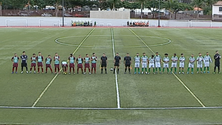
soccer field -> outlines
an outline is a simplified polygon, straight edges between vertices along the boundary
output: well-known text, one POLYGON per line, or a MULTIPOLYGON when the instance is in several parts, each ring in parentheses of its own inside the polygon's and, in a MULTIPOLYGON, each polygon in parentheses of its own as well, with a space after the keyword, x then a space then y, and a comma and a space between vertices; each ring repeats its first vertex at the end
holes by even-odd
POLYGON ((0 64, 1 68, 0 77, 0 124, 213 124, 222 123, 222 91, 222 79, 221 74, 213 74, 213 69, 214 63, 210 64, 210 74, 196 74, 196 66, 194 69, 194 74, 148 74, 133 74, 134 70, 134 61, 132 61, 132 74, 124 74, 124 70, 123 59, 127 52, 133 57, 138 53, 146 53, 148 57, 158 51, 162 58, 166 52, 171 57, 175 52, 179 57, 182 52, 186 56, 185 71, 187 71, 188 59, 192 53, 196 58, 200 52, 204 55, 208 51, 212 58, 217 49, 222 54, 222 38, 220 33, 222 29, 182 28, 0 28, 0 64), (15 52, 20 56, 24 50, 28 56, 28 68, 30 68, 30 57, 35 53, 41 52, 45 59, 49 53, 52 57, 57 52, 62 60, 66 60, 72 52, 76 58, 80 53, 84 58, 87 53, 91 55, 94 51, 99 59, 104 52, 108 58, 108 74, 100 74, 99 60, 97 63, 97 74, 74 74, 67 75, 46 73, 35 74, 20 74, 20 64, 18 74, 11 74, 12 64, 11 59, 15 52), (113 74, 110 70, 113 66, 113 56, 118 52, 122 59, 119 74, 113 74))

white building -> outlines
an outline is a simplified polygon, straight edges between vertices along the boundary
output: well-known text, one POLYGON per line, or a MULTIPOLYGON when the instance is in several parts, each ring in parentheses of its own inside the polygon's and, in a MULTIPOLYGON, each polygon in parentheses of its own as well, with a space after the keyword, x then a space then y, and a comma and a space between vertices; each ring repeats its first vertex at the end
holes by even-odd
POLYGON ((222 1, 218 1, 218 2, 212 5, 212 20, 221 20, 222 22, 222 1))

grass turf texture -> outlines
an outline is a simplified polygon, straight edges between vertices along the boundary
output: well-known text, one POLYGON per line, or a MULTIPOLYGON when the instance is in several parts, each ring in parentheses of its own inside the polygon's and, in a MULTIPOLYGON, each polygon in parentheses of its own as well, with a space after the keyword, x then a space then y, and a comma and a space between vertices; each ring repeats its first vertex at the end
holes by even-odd
MULTIPOLYGON (((113 65, 113 47, 111 38, 113 30, 115 47, 115 51, 120 53, 122 59, 128 51, 133 58, 138 51, 140 54, 144 52, 149 56, 154 52, 158 51, 162 57, 167 52, 170 58, 175 52, 179 57, 180 53, 185 53, 186 60, 185 72, 188 64, 188 57, 193 53, 196 57, 200 51, 203 55, 208 51, 212 58, 216 50, 220 51, 222 47, 221 42, 222 39, 219 33, 222 29, 164 29, 160 28, 156 29, 135 28, 131 29, 125 28, 97 28, 93 30, 92 28, 45 28, 41 29, 37 28, 0 28, 1 43, 0 56, 0 65, 2 68, 0 74, 0 106, 12 106, 31 107, 45 88, 55 76, 55 74, 11 74, 12 63, 9 61, 15 52, 20 55, 24 49, 29 57, 34 53, 42 52, 44 58, 49 54, 53 56, 55 52, 58 52, 62 60, 67 59, 70 53, 74 52, 75 58, 80 54, 84 57, 86 53, 90 54, 94 51, 99 59, 105 51, 108 58, 108 75, 100 74, 99 61, 97 64, 97 75, 87 75, 78 74, 74 75, 58 75, 40 99, 35 106, 40 107, 70 107, 93 108, 117 108, 115 77, 109 70, 113 65), (148 45, 150 49, 145 46, 144 43, 148 45)), ((188 124, 221 123, 221 109, 188 109, 166 110, 64 110, 42 109, 4 109, 0 108, 0 123, 5 124, 15 124, 19 123, 24 124, 86 124, 90 123, 95 124, 169 124, 173 123, 178 124, 188 124)), ((124 74, 124 67, 121 61, 120 72, 118 79, 121 108, 150 108, 173 107, 201 107, 200 103, 187 91, 181 83, 174 75, 162 74, 151 75, 124 74)), ((196 74, 196 67, 195 74, 177 75, 183 82, 200 100, 206 107, 214 107, 221 106, 222 102, 221 97, 221 86, 222 80, 220 74, 212 74, 213 68, 212 63, 210 68, 211 74, 196 74)), ((30 66, 30 59, 27 64, 30 66)))

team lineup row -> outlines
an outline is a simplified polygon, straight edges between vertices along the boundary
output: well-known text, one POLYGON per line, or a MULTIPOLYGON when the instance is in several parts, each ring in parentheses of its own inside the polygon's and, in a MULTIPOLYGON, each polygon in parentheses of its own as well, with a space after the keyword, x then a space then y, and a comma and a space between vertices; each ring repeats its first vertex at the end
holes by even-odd
MULTIPOLYGON (((170 59, 167 53, 165 53, 163 59, 157 51, 156 54, 149 57, 144 53, 140 57, 138 52, 134 58, 134 74, 140 74, 140 64, 142 69, 141 73, 149 74, 153 68, 153 73, 160 73, 164 73, 165 69, 167 70, 167 73, 172 73, 174 68, 174 73, 177 74, 178 61, 179 63, 179 74, 184 74, 185 59, 183 52, 178 59, 176 52, 170 59), (171 68, 169 64, 171 60, 171 68)), ((56 52, 53 58, 49 55, 45 59, 45 74, 49 68, 52 74, 53 72, 51 65, 52 61, 54 61, 54 73, 60 73, 60 63, 61 61, 61 66, 64 74, 66 74, 69 66, 69 74, 74 73, 75 75, 75 64, 77 64, 77 75, 80 68, 82 74, 86 74, 86 68, 89 74, 96 73, 97 56, 93 53, 91 57, 87 54, 83 59, 80 54, 76 59, 71 53, 67 60, 60 61, 60 56, 56 52), (89 67, 91 62, 91 68, 89 67), (84 66, 84 72, 83 69, 83 64, 84 66)), ((27 62, 28 58, 24 50, 20 57, 15 53, 11 60, 13 63, 12 73, 17 73, 19 61, 21 57, 21 73, 23 73, 23 68, 26 67, 26 73, 32 73, 32 68, 36 74, 36 65, 37 67, 37 73, 40 73, 40 69, 44 74, 43 65, 44 59, 40 51, 37 56, 35 52, 31 58, 30 57, 31 62, 31 66, 29 72, 28 69, 27 62)), ((196 59, 193 54, 189 57, 188 61, 188 65, 187 74, 189 74, 191 68, 191 75, 194 71, 195 62, 197 62, 197 73, 201 72, 202 73, 208 73, 210 72, 209 68, 211 63, 213 62, 208 52, 207 51, 204 57, 200 52, 196 59)), ((128 52, 124 58, 123 62, 125 66, 125 73, 126 75, 127 69, 130 74, 131 64, 132 60, 128 52)), ((107 74, 107 58, 104 52, 100 60, 101 74, 103 73, 103 69, 105 69, 105 74, 107 74)), ((121 58, 117 52, 114 58, 114 68, 110 68, 112 69, 114 74, 116 70, 119 74, 119 69, 121 58)), ((214 73, 216 73, 216 67, 218 67, 218 73, 220 73, 220 61, 221 57, 217 50, 214 56, 215 64, 214 69, 214 73)))

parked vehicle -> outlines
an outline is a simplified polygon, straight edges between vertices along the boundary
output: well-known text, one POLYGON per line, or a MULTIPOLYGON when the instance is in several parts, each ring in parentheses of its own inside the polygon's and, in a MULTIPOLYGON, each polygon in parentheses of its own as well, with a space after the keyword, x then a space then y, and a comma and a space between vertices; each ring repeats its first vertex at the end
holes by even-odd
POLYGON ((30 14, 28 12, 22 11, 23 12, 19 12, 18 15, 21 16, 28 16, 30 14))
POLYGON ((53 15, 49 13, 44 13, 42 14, 41 15, 41 16, 46 17, 51 17, 53 15))
POLYGON ((74 16, 68 13, 65 13, 64 16, 67 17, 72 17, 74 16))
POLYGON ((74 17, 86 17, 82 14, 76 14, 78 13, 74 14, 74 17))

